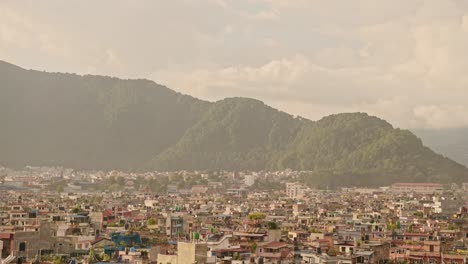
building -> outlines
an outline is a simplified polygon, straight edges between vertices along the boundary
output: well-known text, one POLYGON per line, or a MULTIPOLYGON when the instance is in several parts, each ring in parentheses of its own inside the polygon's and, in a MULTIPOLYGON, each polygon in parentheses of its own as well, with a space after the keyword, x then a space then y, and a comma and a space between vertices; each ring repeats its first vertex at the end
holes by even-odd
POLYGON ((175 263, 182 264, 205 263, 215 263, 214 258, 208 258, 207 251, 208 253, 208 248, 206 243, 188 242, 178 242, 177 247, 177 255, 163 254, 158 254, 157 261, 158 263, 163 264, 175 263))
POLYGON ((178 237, 183 233, 184 220, 182 216, 183 215, 168 215, 165 222, 166 228, 166 234, 169 238, 173 238, 178 237))
POLYGON ((391 186, 391 191, 399 193, 417 193, 426 194, 439 193, 443 191, 443 186, 442 184, 430 183, 396 183, 391 186))
POLYGON ((277 242, 273 241, 275 242, 270 242, 263 245, 258 245, 256 254, 258 258, 263 259, 263 263, 291 263, 293 256, 293 251, 290 245, 286 243, 281 242, 277 242))
POLYGON ((288 197, 293 198, 302 198, 305 193, 306 188, 301 184, 296 182, 292 182, 294 183, 286 183, 286 193, 288 197))
POLYGON ((463 183, 462 185, 462 189, 465 191, 468 191, 468 183, 463 183))
POLYGON ((244 180, 244 184, 248 186, 253 186, 255 184, 256 176, 254 175, 245 175, 244 180))

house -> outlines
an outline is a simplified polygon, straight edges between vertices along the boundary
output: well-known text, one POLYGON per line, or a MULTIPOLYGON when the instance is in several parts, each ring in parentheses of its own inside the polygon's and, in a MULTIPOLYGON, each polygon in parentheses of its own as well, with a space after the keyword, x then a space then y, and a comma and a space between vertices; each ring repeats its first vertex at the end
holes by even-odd
POLYGON ((278 242, 274 241, 275 242, 270 242, 262 245, 262 244, 258 245, 256 255, 258 259, 263 259, 263 263, 291 263, 293 256, 293 250, 290 244, 282 242, 278 242))

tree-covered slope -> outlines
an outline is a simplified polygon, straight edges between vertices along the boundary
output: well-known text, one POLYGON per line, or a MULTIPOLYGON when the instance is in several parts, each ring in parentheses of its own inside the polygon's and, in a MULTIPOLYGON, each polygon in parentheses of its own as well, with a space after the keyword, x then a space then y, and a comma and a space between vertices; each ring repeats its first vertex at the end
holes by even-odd
POLYGON ((297 118, 272 108, 257 100, 245 98, 231 98, 212 103, 185 96, 148 80, 123 80, 110 77, 41 72, 23 69, 7 63, 0 62, 0 162, 4 166, 48 165, 95 169, 162 170, 196 169, 201 170, 227 169, 232 170, 275 170, 288 168, 311 171, 303 180, 314 184, 329 185, 378 185, 399 181, 418 181, 455 182, 468 181, 468 169, 432 151, 423 145, 421 140, 408 131, 396 129, 383 120, 360 113, 332 115, 315 122, 301 118, 297 118))
POLYGON ((58 165, 77 168, 138 168, 152 157, 177 141, 199 118, 208 107, 209 103, 179 94, 165 87, 146 80, 127 80, 98 76, 81 76, 73 74, 49 73, 22 69, 7 63, 0 62, 0 121, 1 125, 0 140, 0 164, 8 166, 41 165, 58 165))
POLYGON ((385 121, 362 113, 340 114, 330 116, 316 122, 291 116, 273 109, 257 101, 241 98, 233 98, 217 102, 194 127, 190 128, 178 143, 159 155, 152 163, 154 168, 173 169, 213 169, 256 170, 260 169, 277 170, 290 168, 298 170, 310 171, 303 180, 311 184, 324 186, 361 185, 379 185, 402 181, 459 182, 468 179, 468 172, 465 167, 435 153, 423 145, 422 141, 407 130, 395 129, 385 121))
POLYGON ((290 115, 272 108, 256 100, 244 98, 230 98, 214 103, 197 124, 190 128, 176 145, 168 149, 156 157, 151 166, 162 169, 173 170, 182 168, 202 170, 207 169, 227 169, 238 170, 245 169, 260 170, 265 168, 278 151, 284 150, 300 128, 303 123, 300 119, 294 118, 290 115))
POLYGON ((423 145, 422 141, 410 132, 406 130, 395 129, 389 124, 383 120, 360 113, 335 115, 324 118, 300 133, 288 151, 279 162, 279 168, 294 167, 313 171, 304 179, 309 182, 321 183, 333 186, 340 185, 380 185, 400 181, 457 182, 468 179, 467 168, 435 153, 423 145))

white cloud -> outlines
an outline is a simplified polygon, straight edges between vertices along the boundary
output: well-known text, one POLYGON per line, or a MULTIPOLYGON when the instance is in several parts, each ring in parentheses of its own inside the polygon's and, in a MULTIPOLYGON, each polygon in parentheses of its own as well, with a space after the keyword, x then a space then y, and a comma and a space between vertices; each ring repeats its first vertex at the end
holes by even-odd
POLYGON ((286 111, 314 119, 326 114, 345 111, 365 111, 382 117, 401 127, 445 127, 468 126, 463 114, 468 97, 468 50, 468 4, 459 0, 359 0, 353 1, 331 0, 277 0, 149 1, 91 1, 83 0, 73 5, 45 2, 26 4, 16 1, 0 3, 0 57, 32 68, 115 75, 123 77, 148 77, 178 90, 201 98, 214 100, 229 96, 248 96, 263 100, 286 111), (87 20, 79 19, 84 11, 87 20))
POLYGON ((424 121, 427 126, 433 128, 454 128, 462 126, 468 126, 468 107, 465 105, 430 105, 426 106, 419 106, 414 109, 414 115, 424 121))
POLYGON ((279 14, 278 11, 274 10, 263 10, 249 17, 252 19, 257 20, 275 20, 279 18, 279 14))

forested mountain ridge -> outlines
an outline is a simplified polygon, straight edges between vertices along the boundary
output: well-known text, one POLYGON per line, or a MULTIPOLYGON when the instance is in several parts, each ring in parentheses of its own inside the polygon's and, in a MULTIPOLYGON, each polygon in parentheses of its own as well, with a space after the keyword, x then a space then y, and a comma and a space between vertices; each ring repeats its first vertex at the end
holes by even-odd
POLYGON ((200 117, 208 109, 209 103, 178 93, 148 80, 123 80, 109 77, 55 73, 47 73, 30 70, 25 70, 7 63, 0 63, 0 121, 3 125, 0 137, 0 163, 10 166, 39 165, 58 165, 76 168, 137 169, 150 157, 175 143, 200 117))
POLYGON ((219 169, 236 170, 275 170, 287 168, 312 171, 304 180, 315 183, 338 185, 379 185, 399 181, 415 181, 458 182, 467 181, 468 168, 435 153, 423 145, 422 141, 407 130, 395 129, 384 120, 361 113, 337 114, 315 121, 293 116, 270 107, 257 100, 246 98, 229 98, 212 103, 181 94, 148 80, 125 80, 101 76, 49 73, 23 69, 0 61, 0 121, 2 128, 0 135, 0 164, 7 166, 42 165, 55 165, 83 169, 168 170, 215 170, 219 169))

